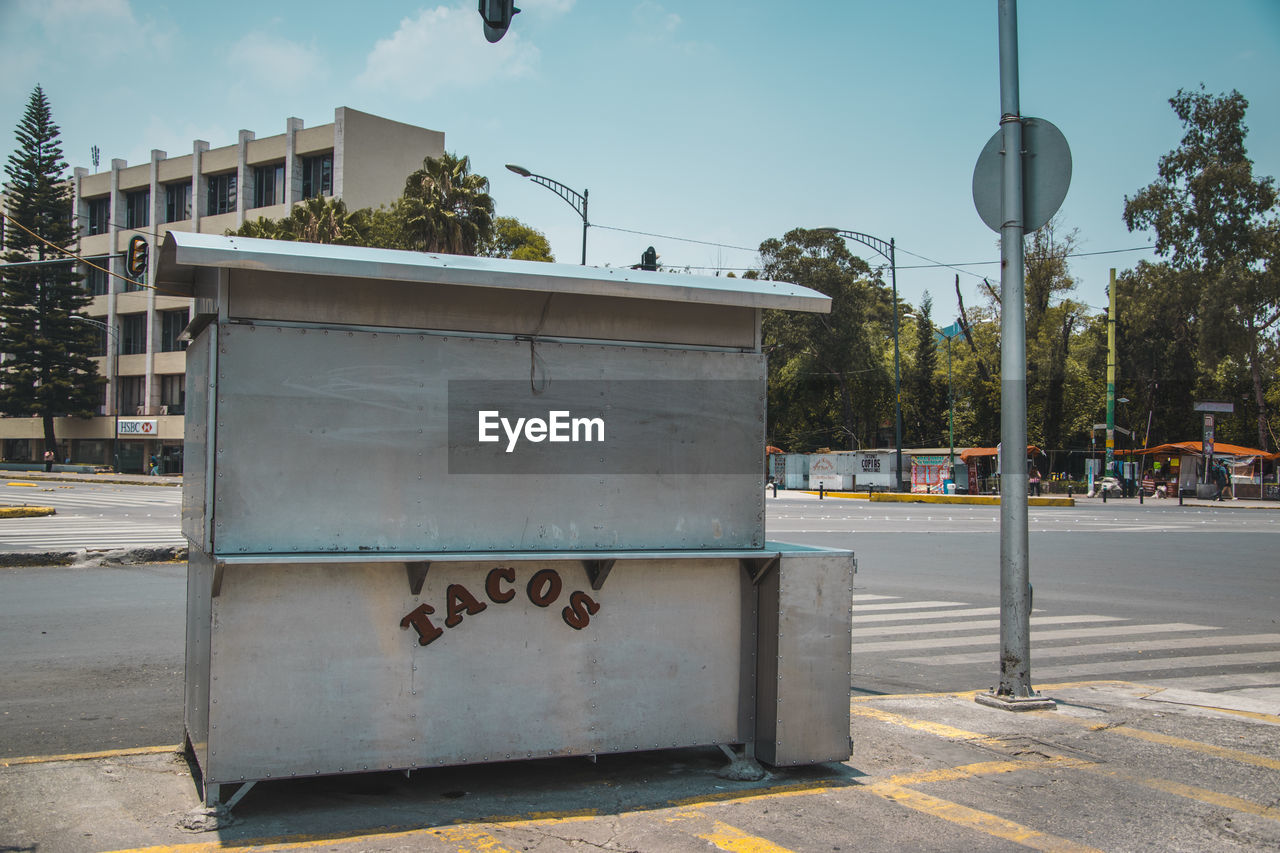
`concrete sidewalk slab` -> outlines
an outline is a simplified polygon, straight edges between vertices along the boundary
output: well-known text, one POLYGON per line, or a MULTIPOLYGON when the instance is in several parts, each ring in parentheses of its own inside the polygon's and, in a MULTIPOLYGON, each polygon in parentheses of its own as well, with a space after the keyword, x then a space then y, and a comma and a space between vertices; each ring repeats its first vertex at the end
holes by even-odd
POLYGON ((1177 703, 1159 700, 1165 690, 1121 681, 1044 685, 1040 692, 1057 700, 1056 710, 1013 714, 979 705, 971 692, 856 697, 849 703, 854 756, 846 763, 773 771, 760 783, 730 782, 716 775, 724 760, 715 749, 665 751, 587 760, 553 760, 422 771, 409 779, 389 773, 258 784, 229 816, 204 813, 187 763, 174 747, 92 755, 0 760, 0 849, 75 852, 149 848, 174 851, 309 850, 580 850, 589 845, 610 850, 730 850, 777 851, 888 850, 1273 850, 1280 845, 1280 716, 1226 708, 1217 694, 1174 693, 1177 703))

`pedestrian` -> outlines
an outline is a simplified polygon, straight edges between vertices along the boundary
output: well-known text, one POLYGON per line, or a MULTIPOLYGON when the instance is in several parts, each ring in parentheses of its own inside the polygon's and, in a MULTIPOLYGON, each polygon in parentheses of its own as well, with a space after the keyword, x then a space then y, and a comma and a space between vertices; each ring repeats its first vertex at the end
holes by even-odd
POLYGON ((159 463, 157 458, 154 454, 150 456, 150 461, 149 474, 152 476, 159 476, 160 474, 159 463))
POLYGON ((1032 465, 1029 472, 1029 479, 1030 493, 1035 496, 1040 496, 1041 492, 1041 476, 1036 467, 1032 465))
POLYGON ((1225 467, 1220 463, 1214 465, 1213 477, 1218 489, 1216 499, 1218 501, 1223 501, 1227 482, 1225 467))
POLYGON ((51 472, 53 465, 56 460, 56 454, 51 450, 45 450, 43 457, 46 473, 51 472))

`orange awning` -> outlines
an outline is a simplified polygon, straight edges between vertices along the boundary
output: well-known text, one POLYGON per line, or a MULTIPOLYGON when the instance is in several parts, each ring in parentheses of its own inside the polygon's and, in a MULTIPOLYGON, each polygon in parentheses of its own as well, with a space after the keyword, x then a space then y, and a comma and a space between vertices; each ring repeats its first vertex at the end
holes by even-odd
MULTIPOLYGON (((1180 442, 1163 444, 1144 450, 1136 450, 1131 452, 1140 455, 1150 455, 1154 454, 1173 455, 1181 454, 1198 455, 1203 455, 1203 443, 1199 441, 1180 442)), ((1259 449, 1240 446, 1222 442, 1214 442, 1213 452, 1215 456, 1231 456, 1235 457, 1252 456, 1261 456, 1267 458, 1277 458, 1274 454, 1270 455, 1259 449)))
MULTIPOLYGON (((961 452, 960 456, 962 461, 967 463, 971 458, 986 457, 995 457, 998 453, 998 447, 991 447, 989 448, 968 448, 961 452)), ((1033 444, 1027 447, 1028 456, 1035 455, 1044 455, 1042 451, 1033 444)))

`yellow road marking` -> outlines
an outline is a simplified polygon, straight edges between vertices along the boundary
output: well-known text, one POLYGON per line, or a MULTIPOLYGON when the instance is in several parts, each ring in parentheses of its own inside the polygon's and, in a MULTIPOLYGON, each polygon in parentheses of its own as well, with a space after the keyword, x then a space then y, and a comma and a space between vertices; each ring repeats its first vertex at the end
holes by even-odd
POLYGON ((0 759, 0 767, 6 767, 32 764, 92 760, 96 759, 165 753, 180 753, 183 749, 182 745, 165 745, 71 754, 17 757, 0 759))
POLYGON ((851 714, 921 731, 940 737, 957 740, 990 744, 1000 743, 998 738, 957 728, 949 725, 910 717, 878 709, 859 706, 851 706, 851 714))
POLYGON ((807 782, 756 789, 750 794, 744 795, 744 791, 731 791, 673 799, 668 801, 669 806, 696 806, 709 805, 729 801, 736 803, 743 803, 771 799, 824 793, 848 786, 842 785, 833 785, 828 782, 807 782))
POLYGON ((1242 798, 1168 780, 1151 777, 1145 777, 1097 765, 1086 765, 1083 769, 1100 774, 1139 784, 1153 789, 1227 809, 1277 820, 1280 820, 1280 807, 1262 805, 1242 798))
POLYGON ((789 849, 772 843, 762 838, 748 834, 732 826, 717 820, 712 820, 713 828, 709 831, 697 834, 698 837, 710 843, 719 849, 736 853, 792 853, 789 849))
POLYGON ((1080 768, 1091 766, 1090 762, 1063 756, 1053 756, 1049 760, 1032 763, 1025 761, 997 761, 981 762, 954 767, 897 774, 882 781, 886 784, 898 786, 906 786, 955 781, 984 776, 1025 771, 1032 771, 1050 767, 1080 768))
POLYGON ((1011 841, 1034 849, 1056 853, 1099 853, 1095 849, 1069 840, 1038 831, 994 815, 887 782, 877 782, 865 786, 866 790, 891 802, 989 835, 1011 841))
POLYGON ((1216 756, 1244 763, 1275 770, 1280 770, 1280 760, 1234 749, 1125 726, 1095 726, 1093 730, 1112 732, 1133 738, 1216 756))
POLYGON ((10 482, 6 483, 7 486, 28 487, 38 487, 38 483, 24 482, 10 482))
POLYGON ((448 843, 461 845, 457 848, 458 853, 514 853, 508 848, 503 846, 501 841, 482 828, 473 826, 461 827, 450 826, 355 835, 340 837, 323 837, 305 836, 228 845, 221 842, 200 842, 176 845, 165 845, 117 851, 113 853, 250 853, 270 853, 276 851, 310 850, 354 844, 367 845, 379 842, 411 839, 432 836, 448 843))

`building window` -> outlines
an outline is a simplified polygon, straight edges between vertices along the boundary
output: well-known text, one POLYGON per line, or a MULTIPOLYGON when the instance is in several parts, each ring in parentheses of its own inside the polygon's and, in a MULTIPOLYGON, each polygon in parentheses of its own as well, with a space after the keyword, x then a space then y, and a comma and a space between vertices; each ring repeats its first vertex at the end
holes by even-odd
POLYGON ((126 193, 126 227, 132 229, 144 228, 150 225, 149 217, 150 211, 150 189, 126 193))
POLYGON ((173 222, 189 220, 191 215, 192 184, 189 182, 167 184, 165 188, 166 198, 166 222, 173 222))
POLYGON ((87 199, 88 211, 88 235, 103 234, 107 232, 109 223, 109 214, 110 206, 108 197, 87 199))
POLYGON ((257 208, 280 204, 284 203, 284 162, 275 164, 255 167, 254 172, 254 188, 253 207, 257 208))
POLYGON ((106 295, 110 290, 110 277, 107 272, 109 260, 106 256, 88 258, 89 263, 93 265, 85 267, 85 290, 92 296, 106 295))
POLYGON ((99 320, 96 318, 86 318, 95 320, 96 322, 84 324, 91 327, 93 339, 95 343, 94 355, 97 357, 104 357, 108 355, 109 336, 105 322, 105 318, 99 320))
POLYGON ((188 324, 189 320, 189 309, 181 309, 161 312, 161 352, 172 352, 184 350, 188 347, 185 341, 180 341, 179 337, 188 324))
POLYGON ((208 200, 207 209, 208 215, 215 215, 236 211, 237 179, 235 172, 218 175, 208 176, 208 200))
POLYGON ((138 354, 146 353, 146 314, 139 313, 120 315, 120 338, 123 355, 138 354))
POLYGON ((132 375, 130 376, 121 376, 117 379, 120 383, 120 395, 119 399, 121 414, 141 413, 144 404, 145 384, 145 376, 132 375))
POLYGON ((164 413, 171 415, 184 414, 185 390, 185 376, 181 374, 159 375, 161 396, 160 404, 166 408, 164 413))
POLYGON ((307 198, 332 195, 332 179, 333 157, 332 151, 325 154, 302 158, 302 198, 307 198))

